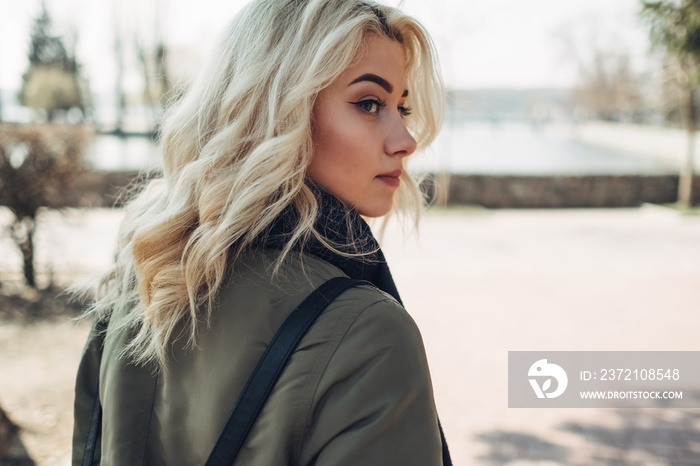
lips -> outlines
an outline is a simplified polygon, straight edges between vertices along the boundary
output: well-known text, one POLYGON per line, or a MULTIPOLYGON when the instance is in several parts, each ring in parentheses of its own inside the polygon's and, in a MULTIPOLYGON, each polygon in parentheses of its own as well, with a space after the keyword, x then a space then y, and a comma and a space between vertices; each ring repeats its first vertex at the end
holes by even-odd
POLYGON ((399 178, 402 173, 402 169, 398 169, 393 171, 381 174, 375 177, 389 185, 394 187, 399 186, 400 182, 399 178))

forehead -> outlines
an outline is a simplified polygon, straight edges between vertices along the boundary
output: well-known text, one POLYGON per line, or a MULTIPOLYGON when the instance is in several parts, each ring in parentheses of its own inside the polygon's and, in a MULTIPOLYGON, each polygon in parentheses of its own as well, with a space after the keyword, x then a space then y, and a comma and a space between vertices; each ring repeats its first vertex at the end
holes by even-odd
POLYGON ((338 78, 339 84, 349 85, 354 79, 365 74, 374 74, 381 77, 387 81, 396 89, 402 93, 407 87, 405 56, 403 46, 399 42, 384 37, 370 36, 364 40, 363 47, 357 56, 338 78))

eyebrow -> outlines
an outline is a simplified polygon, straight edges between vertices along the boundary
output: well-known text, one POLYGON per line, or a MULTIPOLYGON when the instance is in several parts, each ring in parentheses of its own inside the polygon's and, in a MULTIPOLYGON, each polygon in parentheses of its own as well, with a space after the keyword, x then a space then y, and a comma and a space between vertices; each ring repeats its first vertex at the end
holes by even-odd
MULTIPOLYGON (((391 94, 393 91, 393 86, 387 81, 383 78, 377 75, 371 73, 367 73, 360 76, 351 82, 349 85, 355 84, 359 82, 367 81, 372 82, 377 84, 391 94)), ((408 96, 408 90, 405 90, 402 95, 402 97, 408 96)))

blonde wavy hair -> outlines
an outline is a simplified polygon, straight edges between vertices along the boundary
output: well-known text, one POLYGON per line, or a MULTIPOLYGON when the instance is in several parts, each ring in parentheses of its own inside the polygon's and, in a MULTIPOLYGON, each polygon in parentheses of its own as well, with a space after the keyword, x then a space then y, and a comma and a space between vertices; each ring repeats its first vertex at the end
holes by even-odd
MULTIPOLYGON (((313 226, 319 210, 316 199, 304 180, 313 153, 311 118, 317 93, 328 85, 358 56, 368 35, 384 36, 404 44, 411 105, 416 111, 406 123, 421 149, 434 140, 443 119, 444 93, 432 42, 420 23, 396 9, 364 0, 256 0, 242 10, 226 31, 197 81, 186 95, 168 112, 162 129, 163 179, 155 180, 128 204, 119 235, 116 264, 92 286, 93 311, 99 319, 121 309, 119 322, 109 322, 127 328, 132 336, 125 351, 137 364, 166 363, 170 341, 183 337, 193 347, 198 326, 207 322, 218 291, 242 252, 289 206, 294 205, 300 220, 286 248, 279 254, 278 265, 290 251, 294 242, 314 237, 323 240, 313 226)), ((424 201, 414 180, 404 173, 394 204, 397 211, 419 213, 424 201)))

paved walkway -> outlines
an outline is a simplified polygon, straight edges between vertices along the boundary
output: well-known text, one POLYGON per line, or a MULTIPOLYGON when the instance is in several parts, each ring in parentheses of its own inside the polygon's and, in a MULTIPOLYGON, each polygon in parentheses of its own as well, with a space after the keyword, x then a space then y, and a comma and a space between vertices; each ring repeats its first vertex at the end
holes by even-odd
POLYGON ((402 244, 399 230, 390 228, 384 247, 404 301, 421 328, 431 364, 438 407, 457 464, 502 465, 700 465, 700 410, 624 409, 507 409, 507 350, 700 350, 700 217, 684 217, 666 208, 646 206, 636 209, 572 210, 454 210, 425 216, 421 231, 420 246, 410 240, 402 244))
MULTIPOLYGON (((394 223, 389 227, 383 244, 405 304, 422 330, 432 370, 438 408, 457 465, 700 465, 700 410, 511 409, 507 408, 507 350, 700 350, 700 217, 684 217, 663 207, 647 206, 637 209, 559 210, 496 210, 455 209, 427 214, 423 219, 419 242, 404 239, 394 223)), ((99 211, 70 213, 65 220, 46 218, 53 234, 43 236, 40 257, 53 259, 57 275, 98 269, 111 260, 119 212, 99 211)), ((4 255, 3 267, 11 266, 11 257, 4 255)))

